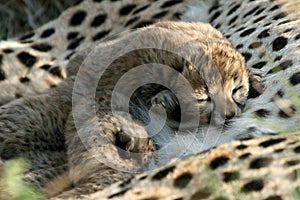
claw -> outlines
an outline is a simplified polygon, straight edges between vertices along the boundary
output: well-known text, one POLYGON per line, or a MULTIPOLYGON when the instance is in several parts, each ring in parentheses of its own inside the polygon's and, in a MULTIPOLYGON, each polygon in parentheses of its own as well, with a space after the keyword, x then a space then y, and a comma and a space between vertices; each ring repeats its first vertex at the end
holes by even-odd
POLYGON ((261 70, 257 69, 250 69, 249 72, 249 80, 250 84, 257 92, 262 93, 265 89, 265 87, 263 79, 265 75, 264 74, 261 70))

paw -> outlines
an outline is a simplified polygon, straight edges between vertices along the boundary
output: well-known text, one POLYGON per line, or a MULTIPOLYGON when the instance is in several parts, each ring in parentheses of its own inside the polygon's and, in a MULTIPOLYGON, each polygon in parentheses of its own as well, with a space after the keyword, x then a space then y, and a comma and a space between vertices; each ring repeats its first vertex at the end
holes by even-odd
POLYGON ((152 151, 154 147, 152 140, 149 137, 144 127, 139 122, 135 121, 129 116, 122 113, 123 114, 116 114, 112 116, 110 115, 105 116, 101 121, 100 124, 103 128, 103 135, 110 136, 112 143, 120 149, 127 152, 140 153, 146 153, 152 151))
POLYGON ((264 80, 263 82, 264 74, 261 70, 257 69, 250 69, 249 72, 249 80, 250 84, 257 92, 262 93, 265 89, 264 80))
POLYGON ((163 106, 167 113, 171 113, 176 107, 179 103, 175 95, 169 90, 164 90, 160 92, 153 97, 152 96, 151 103, 153 105, 159 104, 163 106))

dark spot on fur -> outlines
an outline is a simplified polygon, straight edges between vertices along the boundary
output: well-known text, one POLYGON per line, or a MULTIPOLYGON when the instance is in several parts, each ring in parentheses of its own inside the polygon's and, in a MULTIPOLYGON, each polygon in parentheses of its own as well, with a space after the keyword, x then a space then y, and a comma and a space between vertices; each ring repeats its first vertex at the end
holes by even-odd
POLYGON ((260 69, 266 65, 268 63, 264 61, 260 62, 259 62, 253 65, 252 68, 259 69, 260 69))
POLYGON ((68 40, 72 40, 76 38, 79 34, 78 32, 70 32, 69 34, 68 32, 67 39, 68 40))
POLYGON ((282 56, 277 56, 274 61, 280 61, 282 58, 282 56))
POLYGON ((252 14, 258 9, 259 9, 259 6, 254 7, 251 11, 250 11, 243 16, 244 18, 252 14))
POLYGON ((260 157, 262 158, 257 158, 252 160, 250 163, 249 168, 252 169, 258 169, 269 166, 272 161, 272 158, 264 157, 260 157))
POLYGON ((245 144, 241 144, 237 146, 236 145, 236 149, 241 150, 245 149, 249 146, 243 145, 245 144))
POLYGON ((15 51, 13 49, 7 48, 2 50, 4 51, 3 52, 7 54, 13 53, 15 51))
POLYGON ((19 38, 19 40, 23 41, 28 39, 34 36, 34 33, 29 33, 25 35, 24 35, 19 38))
POLYGON ((58 67, 54 67, 49 70, 50 73, 60 78, 63 78, 63 76, 62 76, 60 68, 57 66, 58 67))
POLYGON ((0 81, 1 81, 5 80, 6 76, 4 71, 0 68, 0 81))
POLYGON ((221 27, 221 24, 219 23, 215 25, 215 28, 218 29, 221 27))
POLYGON ((255 23, 259 22, 264 19, 266 18, 266 16, 262 16, 258 18, 253 21, 253 23, 255 23))
POLYGON ((153 21, 142 21, 140 22, 133 27, 135 29, 136 28, 140 28, 153 24, 153 21))
POLYGON ((243 44, 239 44, 235 47, 238 49, 243 48, 244 45, 243 44))
POLYGON ((255 28, 252 28, 248 29, 244 31, 239 35, 242 37, 244 37, 251 34, 252 33, 257 29, 255 28))
POLYGON ((65 60, 69 60, 76 52, 77 51, 74 51, 70 53, 65 57, 65 60))
POLYGON ((250 60, 252 56, 252 54, 250 53, 244 52, 246 53, 242 53, 243 57, 244 57, 246 62, 250 60))
POLYGON ((290 118, 296 113, 292 112, 294 113, 288 113, 280 109, 280 111, 278 113, 279 117, 284 118, 290 118))
POLYGON ((134 14, 136 14, 148 8, 148 6, 149 8, 151 4, 147 4, 149 5, 146 5, 136 9, 133 13, 134 14))
POLYGON ((15 98, 18 98, 16 99, 23 97, 23 95, 19 93, 15 93, 15 98))
POLYGON ((122 16, 128 15, 136 6, 135 4, 129 4, 125 6, 120 9, 119 14, 122 16))
POLYGON ((234 23, 238 18, 238 16, 236 16, 232 18, 228 23, 228 25, 230 25, 234 23))
POLYGON ((295 154, 296 153, 300 153, 300 145, 298 146, 294 149, 295 154))
POLYGON ((169 11, 164 11, 160 12, 152 16, 152 18, 157 19, 163 18, 168 12, 169 11))
POLYGON ((50 66, 52 65, 46 64, 39 67, 40 68, 47 71, 48 70, 52 67, 50 66))
POLYGON ((273 51, 278 51, 285 47, 286 46, 288 42, 287 38, 286 38, 282 36, 281 36, 279 37, 278 37, 274 40, 272 44, 273 48, 273 51))
POLYGON ((47 52, 52 50, 52 46, 46 43, 41 43, 39 44, 35 44, 31 46, 32 49, 43 52, 47 52))
POLYGON ((291 166, 298 165, 300 162, 299 160, 290 160, 285 162, 285 166, 291 166))
POLYGON ((107 17, 107 15, 105 14, 100 14, 96 16, 93 20, 90 26, 93 27, 97 27, 103 24, 105 21, 107 17))
POLYGON ((264 199, 265 200, 282 200, 281 196, 275 195, 271 195, 273 196, 270 196, 264 199))
POLYGON ((193 194, 190 199, 190 200, 194 200, 205 199, 209 198, 211 195, 210 191, 206 188, 202 188, 200 189, 193 194))
POLYGON ((270 146, 278 144, 286 140, 285 138, 273 138, 269 139, 260 143, 259 146, 265 148, 270 147, 270 146))
POLYGON ((94 36, 93 36, 92 40, 95 41, 102 39, 104 37, 109 34, 111 30, 105 30, 103 31, 102 31, 98 33, 94 36))
POLYGON ((256 111, 255 110, 255 114, 259 117, 268 117, 266 116, 270 115, 270 111, 269 111, 265 109, 260 109, 256 111))
POLYGON ((173 166, 169 167, 158 172, 154 175, 153 174, 152 180, 161 180, 167 176, 168 174, 173 172, 175 168, 176 167, 173 166))
POLYGON ((214 21, 220 16, 221 12, 219 11, 217 11, 211 18, 210 23, 212 23, 214 21))
POLYGON ((218 157, 211 161, 210 166, 212 169, 215 169, 221 166, 226 164, 229 160, 229 158, 224 156, 219 156, 221 157, 218 157))
POLYGON ((263 181, 261 179, 258 179, 250 181, 247 183, 242 187, 241 191, 246 193, 255 191, 259 191, 263 189, 264 185, 263 181))
POLYGON ((147 178, 147 175, 144 175, 140 177, 139 176, 138 180, 143 180, 147 178))
POLYGON ((23 63, 26 67, 30 68, 36 63, 37 59, 36 57, 26 52, 23 51, 21 52, 17 55, 17 57, 21 63, 23 63))
POLYGON ((231 15, 233 13, 239 8, 240 8, 240 6, 242 5, 238 4, 236 5, 228 11, 227 16, 231 15))
POLYGON ((296 40, 299 40, 300 38, 300 34, 297 34, 295 37, 296 40))
POLYGON ((284 149, 283 148, 279 148, 279 149, 274 150, 274 153, 280 153, 284 151, 284 149))
POLYGON ((165 8, 173 6, 182 2, 182 0, 170 0, 165 2, 159 7, 161 8, 165 8))
POLYGON ((26 83, 30 82, 30 79, 27 77, 21 77, 20 80, 21 83, 26 83))
POLYGON ((212 6, 209 10, 209 14, 213 12, 213 11, 218 9, 219 7, 219 5, 215 4, 217 5, 212 6))
POLYGON ((298 72, 294 74, 289 78, 289 80, 292 85, 296 85, 300 83, 300 72, 298 72))
POLYGON ((76 11, 78 12, 74 13, 70 20, 70 26, 77 26, 81 24, 85 19, 87 15, 86 11, 80 10, 81 11, 76 11))
POLYGON ((292 22, 289 20, 285 20, 277 24, 280 25, 286 24, 292 22))
POLYGON ((229 182, 239 179, 240 175, 239 177, 239 173, 238 171, 234 171, 232 172, 224 172, 223 175, 223 181, 225 182, 229 182))
POLYGON ((267 30, 262 31, 257 37, 261 39, 261 38, 265 38, 270 36, 269 31, 269 29, 265 29, 267 30))
POLYGON ((291 60, 285 60, 287 61, 283 61, 283 62, 279 64, 279 67, 283 70, 284 70, 293 65, 293 61, 291 60))
POLYGON ((103 1, 104 0, 93 0, 93 2, 95 2, 99 3, 103 1))
POLYGON ((257 10, 254 15, 256 16, 260 14, 264 11, 264 8, 260 8, 262 9, 257 10))
POLYGON ((241 154, 243 155, 239 156, 239 159, 243 160, 247 158, 252 154, 248 153, 244 153, 246 154, 241 154))
POLYGON ((279 7, 280 6, 277 5, 273 6, 271 9, 270 7, 270 11, 273 11, 279 9, 279 7))
POLYGON ((41 38, 45 38, 49 37, 55 33, 55 29, 53 28, 49 28, 45 30, 44 30, 40 36, 41 38))
POLYGON ((125 27, 129 26, 130 25, 140 19, 140 17, 138 16, 136 16, 127 21, 127 24, 126 22, 125 27))
POLYGON ((277 15, 273 18, 275 21, 280 19, 286 17, 286 16, 283 12, 277 15))
POLYGON ((77 48, 84 39, 84 37, 79 37, 81 38, 78 38, 72 42, 68 45, 67 50, 73 50, 77 48))
POLYGON ((180 18, 182 14, 183 13, 177 12, 173 14, 173 18, 176 19, 180 19, 180 18))
POLYGON ((192 180, 193 176, 191 173, 187 172, 185 173, 184 173, 177 177, 174 181, 173 185, 178 188, 184 188, 188 185, 191 180, 192 180))

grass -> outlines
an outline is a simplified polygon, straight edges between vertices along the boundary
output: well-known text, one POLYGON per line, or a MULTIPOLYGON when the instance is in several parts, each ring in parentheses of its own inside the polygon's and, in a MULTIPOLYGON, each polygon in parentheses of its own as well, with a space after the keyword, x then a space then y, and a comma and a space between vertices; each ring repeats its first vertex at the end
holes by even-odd
POLYGON ((0 186, 0 198, 2 198, 7 199, 9 196, 9 199, 18 200, 36 200, 43 199, 42 195, 41 194, 37 189, 33 187, 23 183, 22 178, 22 173, 26 172, 27 164, 24 160, 20 159, 15 159, 17 160, 11 160, 6 162, 4 166, 3 173, 2 175, 1 173, 0 186))

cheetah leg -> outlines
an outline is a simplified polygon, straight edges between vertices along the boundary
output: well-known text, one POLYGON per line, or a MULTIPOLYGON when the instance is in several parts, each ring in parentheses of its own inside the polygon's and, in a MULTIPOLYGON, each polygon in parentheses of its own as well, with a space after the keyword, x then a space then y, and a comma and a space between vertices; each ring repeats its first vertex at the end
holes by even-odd
MULTIPOLYGON (((139 124, 120 112, 120 114, 111 115, 101 112, 96 116, 92 117, 83 123, 81 127, 75 127, 74 121, 74 117, 70 114, 66 127, 66 141, 68 150, 69 166, 69 180, 64 180, 69 182, 72 186, 76 186, 76 190, 71 190, 63 195, 72 196, 81 195, 95 192, 115 182, 126 179, 132 176, 134 172, 140 172, 145 167, 153 149, 153 142, 149 139, 144 127, 139 124)), ((57 195, 58 191, 55 193, 51 192, 51 185, 56 185, 55 181, 46 186, 46 193, 52 195, 57 195)), ((66 189, 68 183, 64 183, 66 189)))

